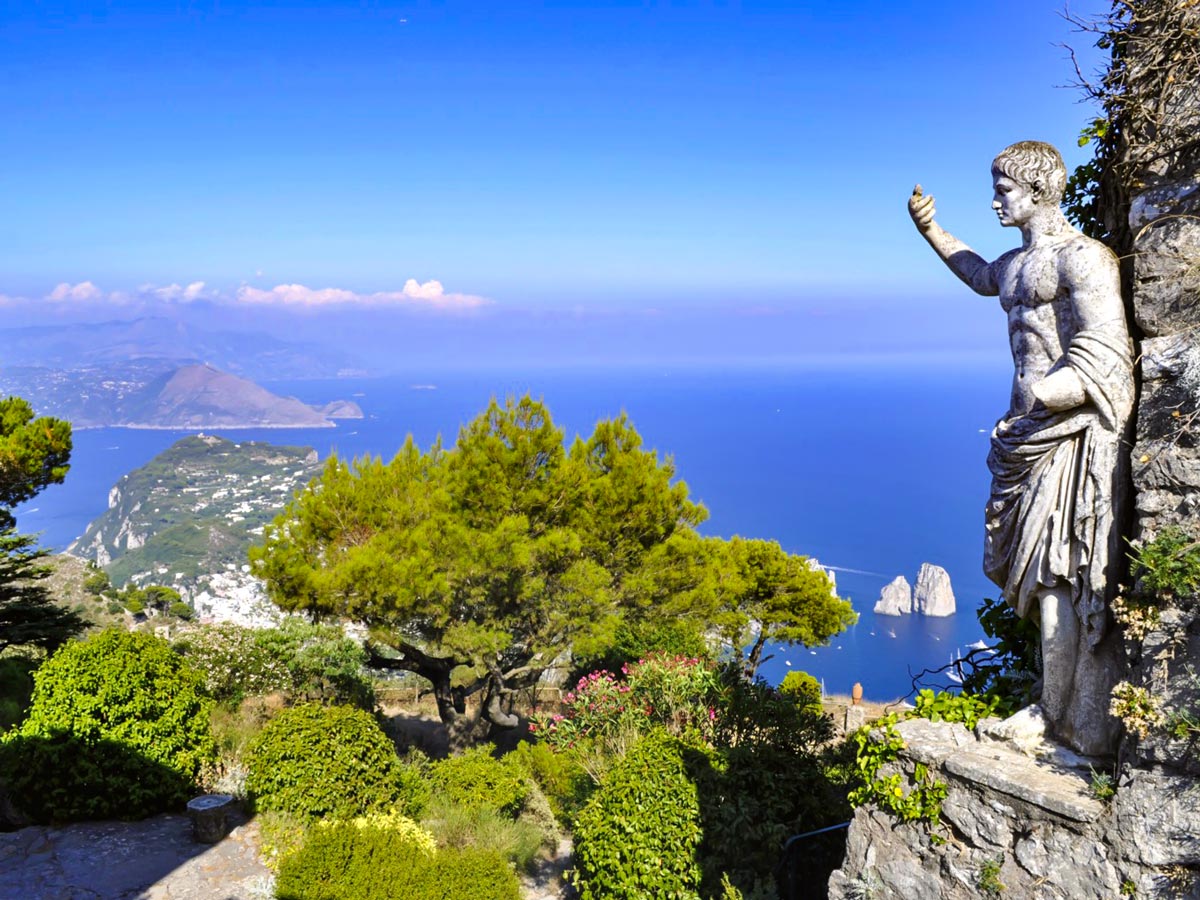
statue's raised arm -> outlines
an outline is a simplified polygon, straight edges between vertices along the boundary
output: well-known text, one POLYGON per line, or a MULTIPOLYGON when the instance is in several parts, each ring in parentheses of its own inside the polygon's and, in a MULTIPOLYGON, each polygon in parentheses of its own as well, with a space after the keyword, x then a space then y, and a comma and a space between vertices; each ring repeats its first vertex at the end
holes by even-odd
POLYGON ((918 230, 953 273, 977 293, 987 296, 996 296, 998 289, 988 263, 968 246, 941 227, 934 219, 936 210, 934 197, 923 193, 921 185, 917 183, 908 201, 909 214, 918 230))

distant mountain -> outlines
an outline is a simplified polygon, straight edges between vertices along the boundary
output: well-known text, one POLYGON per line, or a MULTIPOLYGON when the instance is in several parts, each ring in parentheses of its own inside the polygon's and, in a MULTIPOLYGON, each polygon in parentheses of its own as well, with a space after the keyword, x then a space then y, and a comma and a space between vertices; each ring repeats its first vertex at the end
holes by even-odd
MULTIPOLYGON (((193 429, 223 427, 332 427, 332 422, 321 412, 292 397, 281 397, 250 381, 203 364, 185 366, 160 376, 139 392, 127 398, 120 408, 120 418, 111 424, 132 426, 193 429)), ((363 413, 355 407, 360 418, 363 413)))
POLYGON ((248 623, 261 621, 273 611, 258 580, 249 574, 247 551, 261 536, 264 527, 320 469, 317 452, 311 448, 231 441, 208 435, 183 437, 144 466, 123 476, 109 492, 109 507, 66 551, 104 567, 116 585, 156 583, 176 587, 194 606, 198 614, 248 623))
POLYGON ((98 368, 59 372, 36 369, 15 371, 0 380, 0 388, 27 397, 38 412, 68 419, 77 427, 130 427, 192 429, 255 427, 332 427, 334 418, 362 418, 362 410, 351 401, 337 401, 316 409, 294 398, 278 396, 249 380, 205 364, 192 364, 166 370, 144 363, 129 363, 112 373, 98 368))
POLYGON ((121 367, 131 364, 152 365, 160 369, 174 368, 182 363, 205 361, 221 369, 255 380, 281 380, 318 377, 334 377, 359 370, 357 362, 345 353, 312 343, 285 341, 261 332, 217 330, 195 322, 164 316, 146 316, 137 319, 0 329, 0 363, 5 367, 34 367, 58 370, 121 367))

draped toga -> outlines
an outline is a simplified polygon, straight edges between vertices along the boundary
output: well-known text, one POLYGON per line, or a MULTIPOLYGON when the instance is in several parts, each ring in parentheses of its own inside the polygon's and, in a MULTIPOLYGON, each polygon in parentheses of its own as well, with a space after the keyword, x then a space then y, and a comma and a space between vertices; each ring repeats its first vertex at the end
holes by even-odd
POLYGON ((1037 403, 1030 412, 1000 421, 993 432, 988 463, 993 479, 986 515, 984 569, 989 578, 1002 588, 1002 596, 1023 617, 1029 614, 1038 592, 1062 582, 1071 585, 1073 606, 1087 633, 1089 646, 1094 647, 1106 633, 1110 587, 1119 584, 1121 510, 1114 508, 1114 499, 1125 495, 1119 485, 1125 474, 1121 448, 1133 403, 1132 353, 1128 338, 1093 329, 1077 333, 1068 347, 1065 360, 1085 386, 1087 398, 1081 406, 1054 412, 1037 403))

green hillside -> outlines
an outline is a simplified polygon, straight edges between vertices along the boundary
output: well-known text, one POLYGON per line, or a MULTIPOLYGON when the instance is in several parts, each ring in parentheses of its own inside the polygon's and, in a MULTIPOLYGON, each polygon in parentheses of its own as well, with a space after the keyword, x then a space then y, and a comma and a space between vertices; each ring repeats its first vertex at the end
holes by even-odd
POLYGON ((109 507, 67 551, 102 565, 118 587, 130 581, 190 586, 196 578, 246 564, 248 548, 289 499, 320 470, 316 451, 307 447, 277 446, 259 442, 235 442, 214 436, 201 435, 182 438, 144 466, 122 477, 110 492, 109 507))

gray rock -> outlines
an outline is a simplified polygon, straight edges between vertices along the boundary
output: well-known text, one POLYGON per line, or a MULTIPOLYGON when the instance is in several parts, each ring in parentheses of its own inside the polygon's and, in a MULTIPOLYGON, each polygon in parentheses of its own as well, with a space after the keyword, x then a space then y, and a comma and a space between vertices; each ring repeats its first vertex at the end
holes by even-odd
POLYGON ((873 611, 877 614, 896 616, 912 613, 913 609, 912 591, 909 583, 904 576, 900 575, 884 587, 873 611))
POLYGON ((941 617, 952 615, 956 612, 956 602, 949 575, 944 568, 928 563, 923 563, 918 574, 913 600, 913 608, 915 612, 928 616, 941 617))
MULTIPOLYGON (((901 774, 902 784, 911 785, 918 764, 926 767, 926 779, 946 785, 937 831, 921 821, 902 823, 876 808, 859 807, 848 831, 846 858, 829 880, 830 900, 849 900, 866 896, 912 900, 968 900, 982 896, 978 881, 985 870, 998 871, 1004 897, 1057 898, 1061 900, 1113 900, 1128 881, 1138 887, 1138 896, 1200 897, 1200 882, 1177 884, 1164 894, 1164 872, 1187 881, 1200 865, 1200 785, 1194 777, 1136 770, 1122 781, 1108 805, 1092 796, 1091 775, 1017 752, 992 740, 982 740, 960 725, 913 719, 896 726, 904 743, 897 760, 884 768, 883 775, 901 774)), ((1039 716, 1028 716, 1011 729, 1013 736, 1037 737, 1039 716)))

